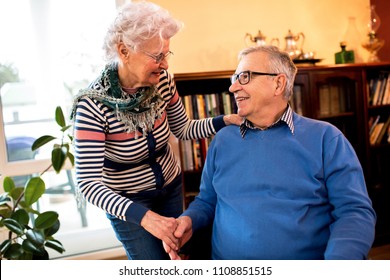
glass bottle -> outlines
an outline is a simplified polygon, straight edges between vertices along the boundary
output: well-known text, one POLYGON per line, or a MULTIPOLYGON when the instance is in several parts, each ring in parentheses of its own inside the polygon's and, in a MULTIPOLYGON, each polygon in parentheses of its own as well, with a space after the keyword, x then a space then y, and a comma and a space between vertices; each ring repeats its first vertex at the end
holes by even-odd
POLYGON ((336 53, 335 54, 335 62, 336 64, 353 63, 355 62, 354 55, 354 51, 350 50, 346 50, 346 42, 342 42, 340 43, 341 51, 336 53))
POLYGON ((352 16, 348 18, 348 25, 342 41, 348 46, 348 48, 354 52, 354 62, 362 62, 362 59, 360 51, 361 41, 361 37, 362 37, 357 27, 356 22, 356 18, 352 16))

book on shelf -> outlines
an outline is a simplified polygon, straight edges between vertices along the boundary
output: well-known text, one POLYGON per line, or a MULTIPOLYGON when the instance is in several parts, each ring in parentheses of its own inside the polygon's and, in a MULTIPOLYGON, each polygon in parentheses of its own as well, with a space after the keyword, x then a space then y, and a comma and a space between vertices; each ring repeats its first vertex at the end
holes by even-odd
POLYGON ((339 113, 341 112, 340 103, 342 102, 340 102, 343 97, 340 93, 338 85, 330 84, 329 86, 329 90, 330 98, 329 96, 330 104, 330 113, 333 114, 339 113))
POLYGON ((373 129, 378 122, 379 122, 380 116, 381 115, 376 115, 378 116, 373 117, 375 116, 371 116, 369 119, 369 135, 371 135, 373 131, 373 129))
POLYGON ((390 104, 390 83, 389 72, 382 72, 377 76, 379 77, 372 78, 369 82, 369 105, 378 106, 376 105, 381 105, 390 104))
POLYGON ((372 132, 370 136, 370 143, 371 145, 375 145, 377 141, 380 131, 384 125, 384 123, 382 122, 378 122, 380 123, 377 123, 374 127, 372 132))
POLYGON ((292 108, 297 114, 302 115, 303 115, 302 102, 302 86, 300 85, 294 85, 293 90, 293 94, 290 100, 290 104, 292 108))
POLYGON ((383 95, 382 105, 386 105, 390 104, 390 79, 389 75, 388 75, 386 84, 383 95))
POLYGON ((194 169, 193 149, 192 146, 192 140, 182 140, 181 143, 180 147, 182 162, 182 166, 184 171, 189 171, 194 169))
POLYGON ((319 86, 320 115, 324 116, 328 115, 337 114, 349 110, 350 105, 348 89, 347 89, 340 84, 323 84, 319 86))
POLYGON ((331 111, 330 108, 330 90, 328 85, 326 84, 319 86, 319 103, 320 115, 329 115, 331 111))
POLYGON ((390 123, 390 116, 387 117, 387 119, 382 117, 379 115, 375 117, 371 117, 370 121, 373 124, 369 124, 370 126, 369 138, 371 146, 372 145, 377 145, 382 144, 385 140, 387 143, 388 139, 388 134, 390 123))
POLYGON ((386 143, 388 138, 387 134, 389 129, 390 121, 390 116, 389 116, 386 121, 387 122, 383 122, 383 125, 380 130, 375 143, 377 145, 382 144, 386 138, 386 143))

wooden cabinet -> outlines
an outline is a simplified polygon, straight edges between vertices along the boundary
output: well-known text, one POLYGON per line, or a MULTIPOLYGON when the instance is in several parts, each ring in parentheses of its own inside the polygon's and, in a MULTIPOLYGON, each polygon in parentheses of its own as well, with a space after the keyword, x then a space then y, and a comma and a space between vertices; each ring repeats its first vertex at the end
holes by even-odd
MULTIPOLYGON (((339 65, 299 67, 294 86, 294 97, 290 102, 296 112, 305 116, 330 122, 339 128, 352 144, 362 165, 365 175, 368 190, 378 217, 376 232, 376 243, 378 244, 390 242, 390 143, 389 134, 390 128, 383 128, 389 126, 390 112, 390 98, 383 97, 387 91, 390 95, 390 63, 385 62, 365 64, 347 64, 339 65), (373 141, 374 124, 382 123, 382 135, 381 140, 373 141), (383 92, 381 101, 373 102, 375 94, 383 92)), ((219 95, 226 94, 230 84, 230 77, 235 71, 225 71, 177 74, 175 78, 179 93, 183 98, 187 95, 208 95, 215 94, 219 95)), ((199 189, 202 163, 196 168, 185 168, 183 172, 186 201, 187 206, 199 189)), ((181 141, 180 145, 182 163, 185 147, 181 141)), ((196 152, 196 144, 190 148, 198 155, 202 152, 196 152)), ((235 110, 233 101, 231 109, 235 110)), ((200 160, 205 160, 203 155, 200 160)), ((220 113, 224 113, 222 109, 220 113)))

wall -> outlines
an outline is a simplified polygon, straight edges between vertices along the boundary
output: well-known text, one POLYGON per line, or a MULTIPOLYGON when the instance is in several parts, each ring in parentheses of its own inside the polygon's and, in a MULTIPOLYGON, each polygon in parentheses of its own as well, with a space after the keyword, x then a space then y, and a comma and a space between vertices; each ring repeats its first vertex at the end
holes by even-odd
MULTIPOLYGON (((166 0, 151 0, 167 9, 177 18, 184 22, 185 26, 183 30, 171 40, 171 50, 175 53, 170 62, 170 71, 176 73, 235 69, 237 62, 237 54, 245 45, 244 39, 246 32, 256 36, 259 29, 269 40, 274 37, 278 37, 283 49, 285 45, 285 37, 289 29, 295 34, 301 32, 305 34, 306 39, 303 48, 305 52, 316 51, 316 58, 324 59, 321 64, 334 64, 334 53, 339 51, 339 42, 343 39, 347 26, 349 16, 356 16, 357 26, 360 32, 364 35, 364 25, 368 16, 369 0, 319 0, 315 1, 309 0, 249 0, 245 1, 227 0, 206 0, 188 1, 166 0)), ((359 47, 362 58, 366 60, 368 53, 363 48, 359 47)), ((362 36, 362 41, 366 37, 362 36)))
POLYGON ((371 0, 371 4, 375 5, 376 7, 376 11, 379 16, 381 20, 381 25, 378 30, 378 37, 385 40, 385 45, 379 50, 378 55, 381 60, 386 61, 390 61, 390 32, 386 31, 390 26, 390 1, 388 0, 371 0))

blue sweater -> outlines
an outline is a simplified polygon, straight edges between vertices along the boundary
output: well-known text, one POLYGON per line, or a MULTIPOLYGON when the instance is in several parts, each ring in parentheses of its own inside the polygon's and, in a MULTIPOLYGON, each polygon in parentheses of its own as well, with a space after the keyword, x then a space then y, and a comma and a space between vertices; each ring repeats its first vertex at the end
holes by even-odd
POLYGON ((213 222, 212 245, 212 259, 365 259, 373 242, 376 216, 368 196, 362 169, 354 150, 342 133, 335 127, 328 123, 302 117, 294 113, 293 119, 295 130, 293 135, 286 123, 263 131, 249 129, 243 139, 237 126, 228 126, 219 131, 210 146, 203 172, 199 194, 183 215, 191 216, 193 223, 193 231, 213 222))

